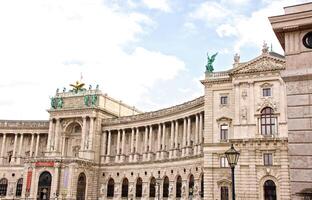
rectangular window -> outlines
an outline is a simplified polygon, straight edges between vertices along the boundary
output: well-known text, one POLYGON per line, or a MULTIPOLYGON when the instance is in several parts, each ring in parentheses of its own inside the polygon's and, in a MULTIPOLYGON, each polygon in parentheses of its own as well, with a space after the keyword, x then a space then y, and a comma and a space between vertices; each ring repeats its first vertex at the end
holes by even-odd
POLYGON ((261 89, 263 90, 263 95, 264 97, 271 96, 271 88, 265 88, 261 89))
POLYGON ((220 133, 220 139, 221 141, 225 141, 228 140, 228 125, 221 125, 220 130, 221 128, 220 133))
POLYGON ((267 166, 272 166, 273 164, 273 157, 272 153, 266 153, 264 154, 263 155, 264 161, 264 165, 267 166))
POLYGON ((229 191, 228 187, 224 186, 222 186, 221 189, 221 200, 229 200, 229 191))
POLYGON ((220 101, 221 105, 227 105, 228 103, 228 96, 221 96, 220 101))
POLYGON ((220 157, 220 167, 223 168, 230 166, 228 164, 227 158, 223 156, 224 157, 220 157))

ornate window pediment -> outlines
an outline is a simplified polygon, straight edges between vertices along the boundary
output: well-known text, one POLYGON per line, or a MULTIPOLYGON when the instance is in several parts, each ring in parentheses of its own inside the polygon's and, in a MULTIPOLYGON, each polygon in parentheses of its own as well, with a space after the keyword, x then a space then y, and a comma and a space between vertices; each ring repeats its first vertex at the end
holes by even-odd
POLYGON ((265 98, 261 101, 263 102, 258 103, 257 106, 257 112, 261 113, 260 112, 261 110, 266 107, 270 107, 275 111, 273 112, 277 112, 278 110, 279 105, 278 104, 272 97, 268 97, 270 98, 265 98))
POLYGON ((226 124, 231 125, 232 119, 228 117, 223 116, 221 117, 216 120, 218 123, 219 124, 224 123, 228 123, 226 124))

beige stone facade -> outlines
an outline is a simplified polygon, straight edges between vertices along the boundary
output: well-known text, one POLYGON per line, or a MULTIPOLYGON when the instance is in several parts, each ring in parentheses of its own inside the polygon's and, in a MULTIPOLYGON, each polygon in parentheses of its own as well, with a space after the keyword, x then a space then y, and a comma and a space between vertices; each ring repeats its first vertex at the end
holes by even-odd
MULTIPOLYGON (((280 73, 286 67, 283 56, 269 51, 265 45, 261 55, 247 62, 239 62, 237 55, 232 69, 222 72, 208 73, 202 82, 205 89, 204 96, 176 106, 152 112, 142 113, 136 109, 113 99, 97 90, 88 90, 60 92, 55 95, 49 111, 51 118, 47 121, 1 121, 0 125, 1 141, 1 168, 2 178, 7 180, 7 190, 4 198, 26 197, 32 199, 57 198, 72 199, 153 199, 159 197, 163 199, 197 199, 222 200, 231 198, 231 174, 224 154, 232 142, 241 155, 236 170, 236 199, 265 199, 265 186, 270 180, 273 185, 273 197, 279 200, 290 199, 290 192, 288 166, 288 140, 286 114, 286 89, 280 73), (263 125, 264 110, 269 110, 271 123, 263 125), (23 178, 21 194, 17 193, 17 180, 23 178)), ((0 194, 3 186, 0 179, 0 194)))
MULTIPOLYGON (((116 199, 190 199, 226 200, 231 198, 231 172, 224 154, 231 144, 241 153, 235 171, 236 199, 261 200, 272 199, 280 200, 297 199, 296 193, 310 186, 309 171, 311 125, 310 121, 311 80, 305 76, 301 79, 300 74, 307 75, 308 70, 303 72, 294 63, 305 67, 309 65, 295 56, 303 56, 307 62, 311 64, 311 51, 306 49, 302 52, 296 42, 287 40, 299 38, 309 30, 301 29, 302 33, 284 31, 284 24, 279 24, 283 16, 269 18, 285 50, 287 57, 269 51, 265 43, 259 56, 247 62, 240 62, 239 55, 235 55, 233 67, 227 71, 210 73, 205 73, 205 79, 201 81, 205 91, 203 96, 182 104, 156 111, 143 113, 135 108, 107 96, 97 89, 86 89, 57 92, 51 101, 50 118, 46 121, 0 121, 0 199, 77 199, 81 200, 116 199), (294 75, 288 69, 292 69, 298 74, 294 75), (309 174, 305 177, 304 169, 309 174), (299 143, 301 148, 296 148, 299 143)), ((293 17, 297 9, 292 7, 285 10, 293 17)))
POLYGON ((303 199, 305 200, 312 199, 312 159, 312 85, 312 2, 295 6, 285 7, 285 15, 271 17, 270 20, 274 31, 285 51, 286 63, 286 70, 282 72, 282 77, 286 84, 288 125, 289 131, 289 161, 290 169, 291 191, 291 200, 303 199), (309 39, 310 41, 310 47, 304 43, 309 39), (307 37, 309 33, 311 36, 307 37))

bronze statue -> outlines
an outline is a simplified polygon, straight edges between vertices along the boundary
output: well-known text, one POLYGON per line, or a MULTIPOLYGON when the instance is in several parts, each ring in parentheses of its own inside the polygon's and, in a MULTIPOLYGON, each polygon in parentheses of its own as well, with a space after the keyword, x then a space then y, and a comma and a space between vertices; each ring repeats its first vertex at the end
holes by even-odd
POLYGON ((218 52, 216 53, 210 57, 209 56, 207 52, 207 59, 206 72, 210 73, 214 71, 213 65, 213 61, 214 62, 216 57, 218 53, 218 52))

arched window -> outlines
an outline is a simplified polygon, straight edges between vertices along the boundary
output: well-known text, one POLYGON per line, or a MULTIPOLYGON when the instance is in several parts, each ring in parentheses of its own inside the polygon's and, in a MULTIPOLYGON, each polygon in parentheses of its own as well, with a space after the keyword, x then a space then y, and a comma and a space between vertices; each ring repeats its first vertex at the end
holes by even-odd
POLYGON ((16 197, 20 197, 22 193, 23 179, 21 178, 19 179, 18 179, 16 187, 16 197))
POLYGON ((114 197, 114 179, 110 178, 107 185, 107 197, 114 197))
POLYGON ((7 193, 8 181, 6 178, 2 178, 0 181, 0 196, 6 196, 7 193))
POLYGON ((156 180, 153 176, 150 181, 150 185, 149 190, 150 188, 149 193, 149 197, 155 197, 156 191, 156 187, 155 189, 156 185, 156 180))
POLYGON ((189 196, 193 196, 194 190, 194 176, 191 174, 189 178, 189 196))
POLYGON ((128 197, 128 179, 126 178, 124 178, 122 182, 122 197, 128 197))
POLYGON ((86 177, 84 173, 80 173, 79 177, 78 178, 77 187, 76 200, 85 200, 85 196, 86 184, 86 177))
POLYGON ((221 189, 221 200, 229 200, 229 190, 227 186, 222 186, 221 189))
POLYGON ((165 175, 163 182, 163 197, 167 197, 165 198, 169 197, 169 178, 166 176, 165 175))
POLYGON ((201 177, 201 181, 200 194, 201 197, 204 197, 204 176, 202 173, 201 177))
POLYGON ((142 197, 142 179, 140 177, 137 179, 136 186, 136 197, 142 197))
POLYGON ((267 180, 264 184, 264 199, 267 200, 276 200, 276 187, 275 183, 271 180, 267 180))
POLYGON ((261 112, 261 134, 266 136, 275 134, 276 130, 276 118, 273 114, 273 109, 269 107, 265 107, 261 112))
POLYGON ((181 192, 182 184, 182 180, 181 176, 178 176, 176 182, 176 196, 177 198, 181 197, 181 192))

